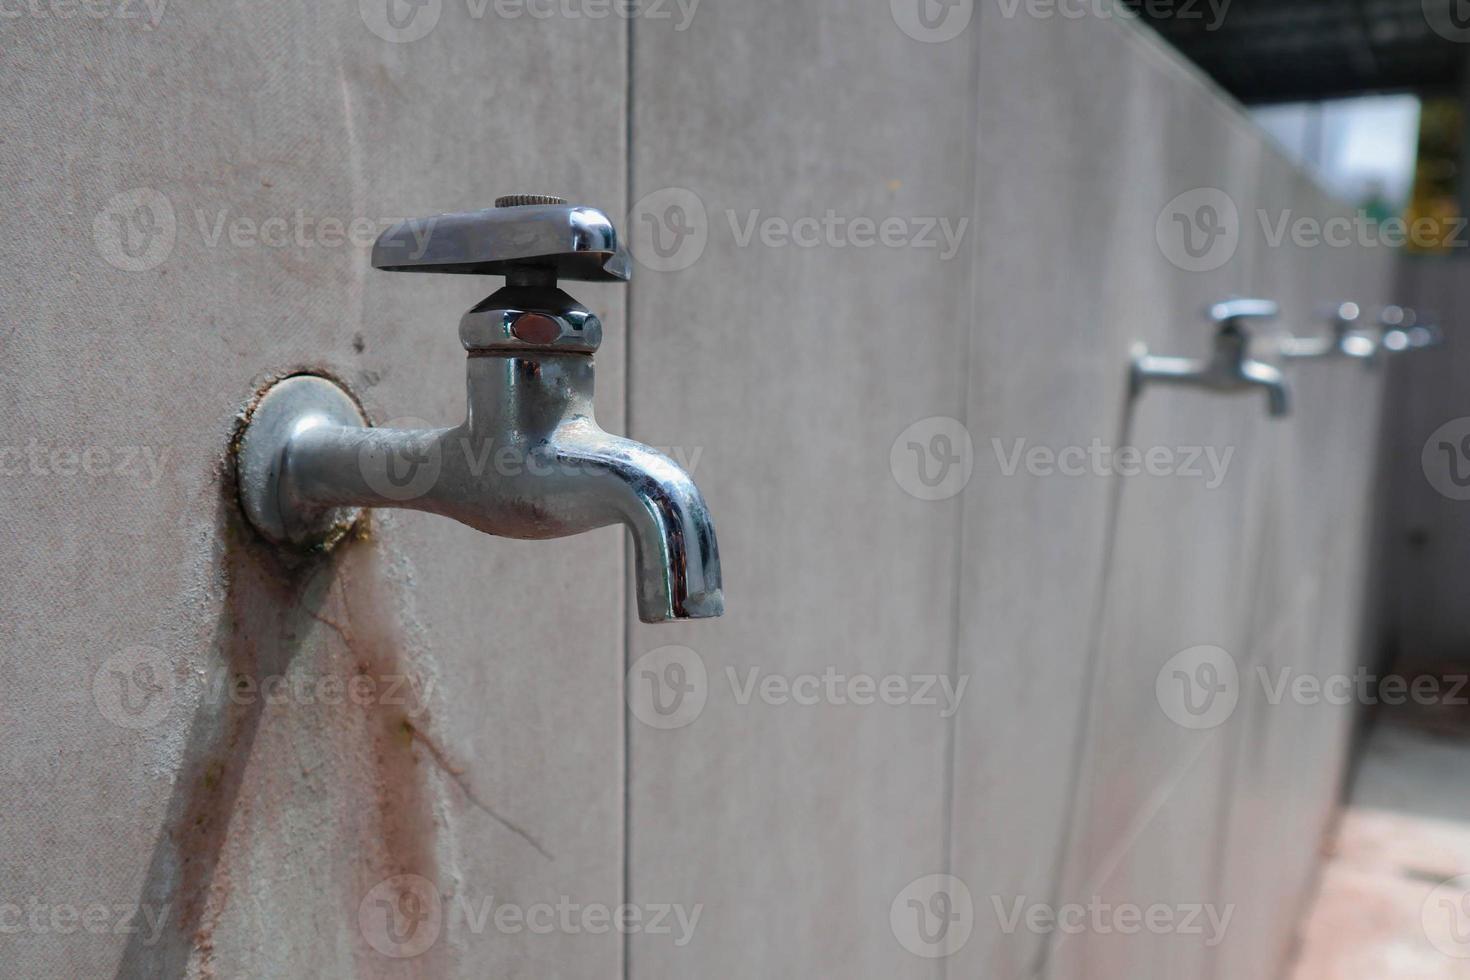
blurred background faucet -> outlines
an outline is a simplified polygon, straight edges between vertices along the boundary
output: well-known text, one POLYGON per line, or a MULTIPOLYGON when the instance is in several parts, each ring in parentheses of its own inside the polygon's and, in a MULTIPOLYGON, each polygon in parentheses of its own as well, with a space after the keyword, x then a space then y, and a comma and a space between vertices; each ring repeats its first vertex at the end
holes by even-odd
POLYGON ((452 518, 488 534, 525 539, 555 538, 618 523, 628 526, 635 546, 637 603, 641 620, 651 622, 720 616, 724 606, 716 535, 704 499, 688 474, 665 454, 598 428, 593 412, 594 358, 601 339, 601 320, 557 286, 558 279, 617 282, 629 279, 629 261, 605 213, 548 196, 524 195, 498 199, 495 208, 401 222, 381 234, 372 251, 373 266, 387 271, 502 275, 507 284, 462 316, 458 334, 467 354, 467 420, 452 429, 397 430, 372 427, 347 391, 325 377, 298 374, 276 384, 253 406, 238 444, 238 473, 243 509, 257 529, 275 544, 329 548, 367 507, 411 508, 452 518))
POLYGON ((1309 337, 1286 337, 1281 346, 1282 357, 1290 359, 1316 359, 1344 357, 1366 360, 1372 360, 1381 348, 1379 335, 1363 329, 1359 325, 1361 311, 1356 303, 1346 302, 1334 307, 1329 316, 1329 332, 1324 335, 1309 337))
POLYGON ((1390 305, 1383 308, 1379 318, 1382 348, 1394 353, 1440 346, 1443 342, 1443 334, 1437 324, 1422 322, 1414 309, 1396 305, 1390 305))
POLYGON ((1237 393, 1255 390, 1265 390, 1271 417, 1283 417, 1289 414, 1290 400, 1286 382, 1279 368, 1251 356, 1248 324, 1253 321, 1276 318, 1280 310, 1275 302, 1257 299, 1232 299, 1212 305, 1207 312, 1216 327, 1211 355, 1203 359, 1151 355, 1143 345, 1135 346, 1130 377, 1131 395, 1137 398, 1147 384, 1156 383, 1190 386, 1223 393, 1237 393))

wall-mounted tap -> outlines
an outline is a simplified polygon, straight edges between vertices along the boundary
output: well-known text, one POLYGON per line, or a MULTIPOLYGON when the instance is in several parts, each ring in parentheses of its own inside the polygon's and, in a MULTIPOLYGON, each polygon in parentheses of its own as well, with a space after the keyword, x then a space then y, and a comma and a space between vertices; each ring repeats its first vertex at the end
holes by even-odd
POLYGON ((236 446, 242 507, 256 528, 274 544, 330 548, 366 507, 411 508, 450 517, 488 534, 525 539, 555 538, 621 522, 630 529, 634 544, 639 618, 648 622, 719 616, 724 608, 716 534, 703 498, 690 477, 666 455, 641 444, 602 431, 593 416, 594 353, 602 340, 600 319, 556 286, 558 279, 617 282, 629 279, 629 261, 606 214, 541 195, 497 199, 495 208, 403 222, 382 233, 372 250, 373 267, 389 271, 503 275, 507 284, 462 316, 458 334, 467 353, 468 409, 464 423, 446 430, 373 428, 348 392, 324 377, 297 374, 274 385, 255 403, 236 446))
POLYGON ((1379 321, 1382 330, 1380 343, 1383 349, 1393 353, 1439 346, 1443 343, 1443 334, 1437 325, 1430 323, 1421 323, 1415 310, 1395 305, 1385 306, 1380 314, 1379 321))
POLYGON ((1216 327, 1211 355, 1206 359, 1154 356, 1141 344, 1134 348, 1130 379, 1131 397, 1138 397, 1147 383, 1161 383, 1192 386, 1224 393, 1265 390, 1271 417, 1283 417, 1289 414, 1290 400, 1288 386, 1278 367, 1250 357, 1248 325, 1249 321, 1275 318, 1280 310, 1274 302, 1256 299, 1232 299, 1212 305, 1207 312, 1216 327))
POLYGON ((1347 302, 1338 305, 1329 314, 1329 334, 1312 337, 1288 337, 1281 343, 1281 354, 1285 359, 1315 359, 1343 357, 1372 361, 1380 349, 1380 338, 1359 326, 1361 311, 1356 303, 1347 302))

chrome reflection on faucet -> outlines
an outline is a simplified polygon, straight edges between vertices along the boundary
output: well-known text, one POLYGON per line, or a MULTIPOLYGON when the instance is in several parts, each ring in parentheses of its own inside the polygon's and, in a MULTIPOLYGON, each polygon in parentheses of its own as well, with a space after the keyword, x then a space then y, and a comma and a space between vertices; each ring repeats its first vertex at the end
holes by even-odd
POLYGON ((387 429, 372 427, 349 394, 327 378, 298 374, 271 387, 253 407, 237 445, 237 466, 243 510, 260 533, 276 544, 307 548, 330 547, 367 507, 411 508, 450 517, 488 534, 523 539, 556 538, 618 523, 628 526, 635 545, 637 603, 641 620, 651 622, 720 616, 724 608, 716 535, 704 499, 689 475, 663 453, 599 429, 593 413, 594 358, 602 332, 600 319, 556 286, 559 279, 622 283, 630 277, 628 257, 605 213, 548 196, 525 195, 498 199, 494 208, 402 222, 382 233, 372 250, 373 267, 389 271, 503 275, 507 284, 462 316, 459 332, 467 360, 468 409, 465 423, 448 429, 387 429))
POLYGON ((1381 349, 1379 335, 1359 327, 1361 311, 1356 303, 1346 302, 1334 307, 1329 317, 1329 332, 1324 336, 1286 338, 1281 345, 1281 356, 1290 359, 1306 359, 1349 358, 1372 362, 1381 349))
POLYGON ((1282 373, 1277 367, 1250 356, 1249 322, 1277 317, 1279 310, 1275 302, 1257 299, 1232 299, 1213 305, 1207 312, 1216 327, 1211 356, 1205 359, 1156 356, 1148 353, 1143 345, 1135 346, 1130 376, 1131 395, 1138 398, 1146 384, 1157 383, 1191 386, 1223 393, 1237 393, 1255 390, 1266 392, 1271 417, 1284 417, 1290 413, 1289 389, 1282 373))

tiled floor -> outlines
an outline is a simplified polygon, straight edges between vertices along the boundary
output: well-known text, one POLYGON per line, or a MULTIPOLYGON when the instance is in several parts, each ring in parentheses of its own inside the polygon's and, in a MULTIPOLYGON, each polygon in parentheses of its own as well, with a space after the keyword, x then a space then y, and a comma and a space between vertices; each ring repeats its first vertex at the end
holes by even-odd
POLYGON ((1454 880, 1470 873, 1470 733, 1432 718, 1404 714, 1384 716, 1372 732, 1335 840, 1328 849, 1317 896, 1303 926, 1292 980, 1446 980, 1470 977, 1470 878, 1454 880))

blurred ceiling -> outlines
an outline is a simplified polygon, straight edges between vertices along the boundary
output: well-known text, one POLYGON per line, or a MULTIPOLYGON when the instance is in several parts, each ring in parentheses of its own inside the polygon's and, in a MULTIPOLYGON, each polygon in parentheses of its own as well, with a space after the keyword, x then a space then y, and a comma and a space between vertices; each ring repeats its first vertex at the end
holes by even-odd
POLYGON ((1411 92, 1422 94, 1464 94, 1463 74, 1470 59, 1470 0, 1122 0, 1127 6, 1240 100, 1248 104, 1332 98, 1374 92, 1411 92))

